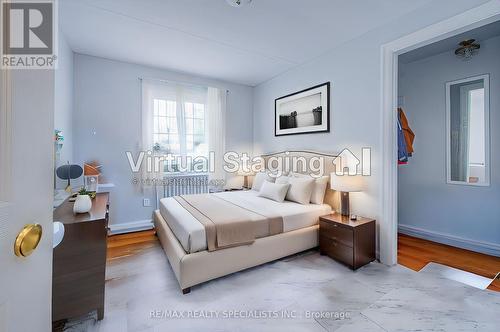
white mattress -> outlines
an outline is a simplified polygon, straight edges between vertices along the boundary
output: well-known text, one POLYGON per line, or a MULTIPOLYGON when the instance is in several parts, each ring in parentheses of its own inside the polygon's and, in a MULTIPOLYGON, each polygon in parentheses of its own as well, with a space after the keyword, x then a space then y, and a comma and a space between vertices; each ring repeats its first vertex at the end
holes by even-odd
MULTIPOLYGON (((238 191, 215 193, 228 201, 233 202, 238 205, 257 212, 262 212, 267 211, 283 216, 283 232, 289 232, 295 230, 312 226, 318 223, 320 216, 327 214, 331 212, 331 207, 326 204, 319 205, 315 204, 304 205, 288 201, 281 203, 268 199, 257 196, 257 191, 250 190, 248 191, 238 191)), ((186 252, 191 253, 207 250, 205 230, 202 224, 196 219, 173 198, 169 197, 160 200, 160 212, 186 252)))

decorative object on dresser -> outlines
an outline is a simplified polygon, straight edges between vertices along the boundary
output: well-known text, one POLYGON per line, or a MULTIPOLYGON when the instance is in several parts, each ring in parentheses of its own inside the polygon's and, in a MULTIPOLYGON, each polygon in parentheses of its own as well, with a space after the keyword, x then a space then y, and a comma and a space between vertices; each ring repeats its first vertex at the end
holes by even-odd
POLYGON ((53 251, 52 317, 53 322, 84 315, 96 309, 99 321, 104 317, 104 292, 107 244, 107 230, 109 217, 109 193, 98 193, 93 201, 91 210, 85 214, 73 214, 73 203, 67 200, 54 210, 53 219, 64 224, 65 232, 63 240, 53 251))
POLYGON ((331 182, 330 180, 331 189, 340 192, 341 198, 341 215, 346 216, 350 216, 352 220, 356 220, 356 215, 350 215, 350 211, 349 192, 359 192, 363 191, 363 187, 364 183, 362 175, 350 175, 346 174, 342 175, 338 175, 335 173, 331 173, 331 182))
POLYGON ((71 180, 73 179, 77 179, 83 174, 83 170, 81 166, 77 165, 72 165, 68 163, 67 165, 63 165, 59 167, 56 169, 56 173, 57 177, 63 180, 68 180, 68 183, 66 188, 64 189, 69 193, 73 192, 72 191, 71 184, 71 180))
POLYGON ((275 99, 275 136, 312 133, 330 132, 330 118, 329 114, 330 98, 330 81, 329 82, 316 86, 275 99))
POLYGON ((85 188, 87 191, 91 191, 96 192, 99 181, 99 177, 101 173, 99 169, 103 166, 98 165, 96 161, 88 163, 84 163, 84 172, 85 188))
POLYGON ((375 249, 376 223, 374 219, 360 218, 356 221, 352 221, 349 217, 336 213, 320 217, 320 228, 319 232, 320 254, 327 255, 332 258, 347 265, 352 269, 355 270, 375 260, 375 249))
POLYGON ((78 192, 78 193, 74 202, 73 209, 73 213, 78 214, 86 213, 90 211, 92 207, 92 201, 90 193, 88 192, 83 188, 78 192))

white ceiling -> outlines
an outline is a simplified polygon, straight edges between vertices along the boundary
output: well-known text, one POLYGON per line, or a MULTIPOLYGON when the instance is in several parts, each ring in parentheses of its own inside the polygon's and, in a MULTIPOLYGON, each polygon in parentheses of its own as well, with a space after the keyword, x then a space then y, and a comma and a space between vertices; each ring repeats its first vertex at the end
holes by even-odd
POLYGON ((479 43, 490 38, 500 36, 500 21, 496 21, 496 22, 468 31, 434 43, 422 47, 403 54, 399 56, 399 61, 402 63, 408 63, 420 60, 431 56, 450 51, 451 52, 458 48, 461 41, 469 39, 474 39, 479 43))
POLYGON ((315 58, 336 46, 383 25, 434 0, 255 0, 248 6, 241 8, 230 7, 224 0, 60 0, 60 23, 69 43, 75 52, 189 73, 254 86, 296 66, 315 58))

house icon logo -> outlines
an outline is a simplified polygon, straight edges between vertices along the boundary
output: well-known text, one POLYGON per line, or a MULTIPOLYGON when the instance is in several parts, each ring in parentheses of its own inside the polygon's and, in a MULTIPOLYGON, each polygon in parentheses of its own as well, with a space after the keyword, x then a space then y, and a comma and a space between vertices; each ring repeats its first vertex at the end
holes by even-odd
POLYGON ((335 172, 337 176, 341 176, 346 175, 353 176, 359 174, 366 176, 371 175, 371 148, 362 148, 361 160, 350 150, 347 147, 340 152, 336 158, 332 161, 335 167, 335 172))

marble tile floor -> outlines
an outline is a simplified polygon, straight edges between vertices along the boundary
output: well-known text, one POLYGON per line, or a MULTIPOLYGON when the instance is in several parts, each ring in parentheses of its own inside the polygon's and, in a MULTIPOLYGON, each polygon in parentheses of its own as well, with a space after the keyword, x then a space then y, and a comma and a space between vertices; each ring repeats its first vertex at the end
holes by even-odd
POLYGON ((97 323, 94 315, 68 322, 64 331, 132 331, 136 332, 170 331, 387 331, 498 331, 500 326, 500 293, 477 289, 442 277, 433 273, 415 272, 399 265, 390 267, 377 263, 372 263, 354 272, 315 251, 310 251, 221 278, 192 288, 191 294, 182 295, 174 275, 161 248, 159 244, 138 254, 109 261, 107 268, 105 319, 97 323))

